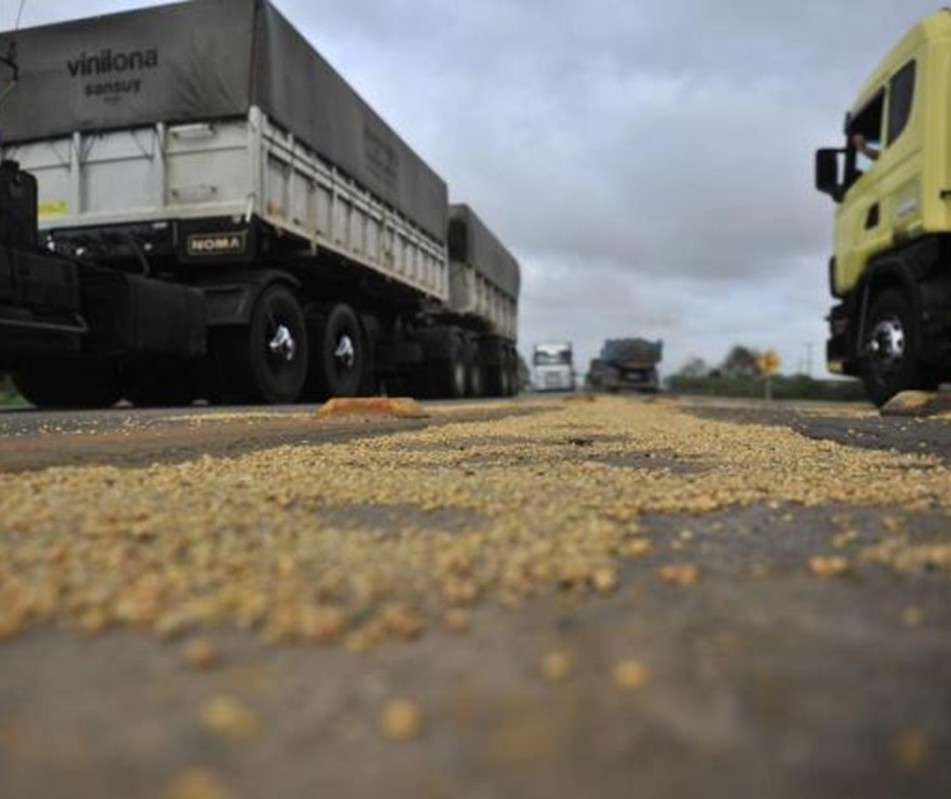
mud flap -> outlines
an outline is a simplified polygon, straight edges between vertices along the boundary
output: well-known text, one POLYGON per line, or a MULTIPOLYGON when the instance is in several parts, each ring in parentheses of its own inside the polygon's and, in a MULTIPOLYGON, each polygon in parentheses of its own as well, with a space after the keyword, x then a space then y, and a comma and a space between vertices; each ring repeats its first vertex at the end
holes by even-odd
POLYGON ((166 355, 192 358, 204 356, 207 346, 207 327, 204 295, 200 289, 112 271, 96 269, 84 274, 82 284, 82 299, 90 333, 84 344, 84 354, 99 357, 122 357, 138 355, 166 355))

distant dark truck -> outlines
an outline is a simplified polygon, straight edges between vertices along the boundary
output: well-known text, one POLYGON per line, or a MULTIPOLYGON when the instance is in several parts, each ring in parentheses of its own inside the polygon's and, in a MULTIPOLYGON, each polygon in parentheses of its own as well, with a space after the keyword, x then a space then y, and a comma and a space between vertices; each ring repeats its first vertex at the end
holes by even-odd
POLYGON ((657 391, 659 387, 657 364, 662 360, 663 341, 653 342, 640 338, 607 340, 601 350, 600 357, 591 361, 587 382, 590 389, 607 391, 613 393, 628 389, 649 392, 657 391))

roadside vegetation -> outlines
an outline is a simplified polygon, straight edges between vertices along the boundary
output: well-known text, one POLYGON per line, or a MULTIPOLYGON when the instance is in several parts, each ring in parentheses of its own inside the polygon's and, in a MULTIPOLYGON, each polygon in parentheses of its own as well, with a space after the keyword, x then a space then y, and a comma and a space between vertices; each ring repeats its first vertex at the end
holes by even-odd
MULTIPOLYGON (((779 375, 772 378, 771 390, 773 399, 790 400, 861 401, 865 399, 861 383, 857 381, 833 380, 821 380, 800 374, 791 376, 779 375)), ((702 377, 687 377, 675 375, 667 380, 667 389, 676 394, 746 398, 762 398, 764 394, 763 378, 749 377, 738 378, 715 374, 702 377)))
MULTIPOLYGON (((720 365, 713 368, 700 358, 690 358, 679 371, 666 379, 666 387, 673 393, 693 395, 747 398, 763 397, 765 392, 764 379, 760 374, 757 366, 761 353, 754 349, 738 345, 733 347, 720 365)), ((850 401, 863 401, 865 396, 860 382, 851 380, 827 379, 818 379, 806 374, 799 373, 791 375, 776 375, 770 378, 773 399, 794 400, 850 401)))
POLYGON ((4 374, 0 374, 0 407, 25 405, 25 401, 16 390, 9 376, 4 374))

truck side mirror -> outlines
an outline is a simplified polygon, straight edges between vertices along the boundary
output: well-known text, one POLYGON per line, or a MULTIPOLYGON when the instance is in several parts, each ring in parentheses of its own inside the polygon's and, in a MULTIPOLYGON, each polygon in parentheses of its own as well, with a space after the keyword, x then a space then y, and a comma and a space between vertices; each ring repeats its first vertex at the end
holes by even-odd
POLYGON ((817 190, 830 195, 835 202, 841 202, 844 195, 844 181, 840 176, 844 174, 844 159, 847 152, 843 149, 834 149, 826 148, 817 150, 815 160, 815 183, 817 190))

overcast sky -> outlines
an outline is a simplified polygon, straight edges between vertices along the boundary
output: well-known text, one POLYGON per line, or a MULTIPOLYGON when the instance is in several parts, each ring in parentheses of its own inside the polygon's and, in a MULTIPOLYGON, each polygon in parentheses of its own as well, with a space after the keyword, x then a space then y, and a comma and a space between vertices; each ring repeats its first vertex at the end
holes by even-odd
MULTIPOLYGON (((451 199, 471 204, 522 263, 520 350, 527 355, 536 341, 572 340, 582 369, 607 337, 643 336, 665 340, 664 372, 672 373, 692 354, 718 364, 733 343, 778 350, 788 373, 803 367, 811 343, 813 374, 824 375, 825 317, 831 302, 826 285, 833 205, 812 189, 813 149, 840 143, 843 114, 872 67, 910 26, 940 6, 925 0, 666 0, 463 0, 451 4, 442 0, 276 0, 276 5, 365 98, 449 184, 451 199)), ((125 0, 25 0, 23 27, 83 15, 157 4, 125 0)), ((3 0, 0 23, 11 28, 20 0, 3 0)))

